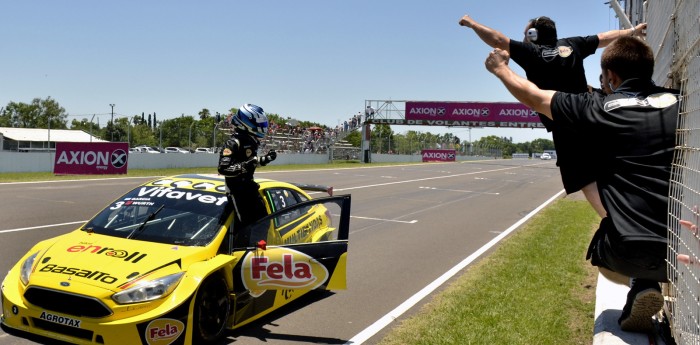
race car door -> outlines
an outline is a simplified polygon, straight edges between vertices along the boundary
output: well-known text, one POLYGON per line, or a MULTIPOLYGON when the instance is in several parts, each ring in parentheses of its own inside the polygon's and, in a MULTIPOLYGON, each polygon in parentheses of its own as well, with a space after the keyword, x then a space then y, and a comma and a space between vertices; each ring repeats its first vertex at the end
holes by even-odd
POLYGON ((234 268, 233 276, 236 299, 235 324, 249 321, 314 289, 337 290, 346 288, 346 263, 349 229, 351 195, 342 195, 304 201, 280 210, 251 225, 236 236, 234 247, 234 254, 243 257, 234 268))

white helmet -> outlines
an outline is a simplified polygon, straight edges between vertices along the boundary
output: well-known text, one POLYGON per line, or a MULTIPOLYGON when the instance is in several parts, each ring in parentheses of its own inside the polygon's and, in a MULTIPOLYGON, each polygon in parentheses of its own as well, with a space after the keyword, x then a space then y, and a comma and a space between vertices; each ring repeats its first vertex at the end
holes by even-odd
POLYGON ((250 134, 259 138, 263 138, 266 136, 268 128, 268 120, 262 108, 256 105, 250 104, 245 104, 239 108, 236 114, 232 117, 231 122, 234 127, 240 130, 248 132, 250 134))

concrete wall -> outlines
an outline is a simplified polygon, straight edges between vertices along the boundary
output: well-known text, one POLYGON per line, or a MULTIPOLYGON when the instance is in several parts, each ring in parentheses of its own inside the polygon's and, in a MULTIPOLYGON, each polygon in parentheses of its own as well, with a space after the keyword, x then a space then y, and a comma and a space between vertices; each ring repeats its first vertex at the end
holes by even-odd
MULTIPOLYGON (((385 154, 380 154, 372 153, 371 156, 371 162, 376 163, 385 163, 408 162, 422 162, 422 155, 407 155, 385 154)), ((494 157, 470 156, 463 156, 457 155, 456 160, 459 161, 484 160, 488 159, 489 160, 494 159, 494 157)))
MULTIPOLYGON (((218 154, 179 154, 175 153, 165 154, 130 153, 128 161, 128 169, 152 169, 175 168, 204 167, 215 167, 218 161, 218 154)), ((55 153, 45 152, 16 152, 0 151, 0 173, 17 172, 52 172, 55 153)), ((278 165, 301 164, 325 164, 330 162, 326 154, 279 154, 273 164, 278 165)), ((422 155, 371 154, 372 162, 378 163, 422 162, 422 155)), ((494 159, 490 157, 457 156, 457 161, 461 161, 485 159, 494 159)))
MULTIPOLYGON (((218 154, 179 154, 175 153, 163 154, 130 153, 128 161, 128 169, 151 169, 174 168, 197 167, 215 167, 218 161, 218 154)), ((15 172, 53 172, 54 152, 4 152, 0 151, 0 173, 15 172)), ((279 154, 273 164, 277 165, 300 164, 324 164, 328 163, 328 156, 323 154, 279 154)))

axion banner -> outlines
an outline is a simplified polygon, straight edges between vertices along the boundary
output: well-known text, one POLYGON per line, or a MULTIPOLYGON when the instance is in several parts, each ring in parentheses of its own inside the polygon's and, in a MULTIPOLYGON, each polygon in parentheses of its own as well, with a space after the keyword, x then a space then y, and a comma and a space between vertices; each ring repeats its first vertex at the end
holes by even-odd
POLYGON ((423 162, 440 161, 450 162, 456 160, 456 151, 452 149, 448 150, 436 149, 423 149, 421 152, 423 162))
POLYGON ((82 142, 78 143, 74 142, 57 142, 54 164, 54 174, 127 174, 128 152, 129 148, 127 143, 98 142, 100 143, 82 142))
POLYGON ((536 128, 543 127, 540 122, 539 116, 532 110, 521 103, 513 102, 494 102, 490 103, 484 102, 426 102, 406 101, 405 106, 405 116, 406 124, 429 125, 466 126, 501 127, 517 127, 536 128))

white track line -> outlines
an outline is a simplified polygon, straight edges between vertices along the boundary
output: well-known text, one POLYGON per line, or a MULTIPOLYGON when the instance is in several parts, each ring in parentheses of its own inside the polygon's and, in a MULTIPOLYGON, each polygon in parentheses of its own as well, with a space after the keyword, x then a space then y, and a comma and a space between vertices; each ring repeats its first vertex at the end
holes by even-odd
POLYGON ((383 329, 447 281, 512 232, 565 192, 565 190, 560 191, 496 237, 431 283, 412 296, 393 310, 356 335, 344 344, 346 345, 355 345, 363 343, 383 329))
POLYGON ((0 234, 5 233, 22 231, 39 229, 41 228, 56 227, 60 226, 85 223, 88 220, 84 220, 82 221, 70 222, 66 223, 54 224, 38 226, 30 227, 20 228, 5 230, 0 230, 0 234))

